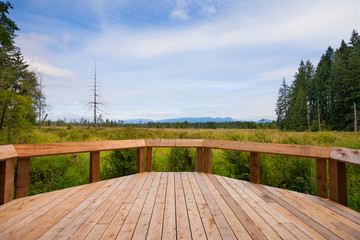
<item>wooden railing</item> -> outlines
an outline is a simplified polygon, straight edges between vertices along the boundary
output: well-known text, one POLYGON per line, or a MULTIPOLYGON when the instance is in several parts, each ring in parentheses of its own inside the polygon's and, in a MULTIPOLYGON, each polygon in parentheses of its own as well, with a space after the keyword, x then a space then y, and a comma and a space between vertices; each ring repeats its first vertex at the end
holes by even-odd
POLYGON ((260 154, 272 154, 303 157, 316 159, 316 170, 317 196, 328 198, 328 175, 329 179, 330 199, 347 206, 346 164, 351 164, 360 165, 360 150, 343 148, 297 145, 232 141, 191 139, 142 139, 140 140, 129 140, 86 142, 61 143, 39 144, 11 145, 0 146, 0 204, 8 202, 13 199, 14 187, 15 160, 17 159, 17 164, 16 189, 15 194, 16 198, 28 196, 30 158, 36 157, 90 152, 90 182, 94 182, 99 181, 100 165, 100 152, 112 150, 137 148, 137 172, 152 171, 153 161, 152 162, 153 147, 166 147, 175 148, 179 147, 196 148, 196 171, 201 172, 211 173, 211 149, 217 149, 250 152, 250 181, 254 183, 260 183, 260 154))

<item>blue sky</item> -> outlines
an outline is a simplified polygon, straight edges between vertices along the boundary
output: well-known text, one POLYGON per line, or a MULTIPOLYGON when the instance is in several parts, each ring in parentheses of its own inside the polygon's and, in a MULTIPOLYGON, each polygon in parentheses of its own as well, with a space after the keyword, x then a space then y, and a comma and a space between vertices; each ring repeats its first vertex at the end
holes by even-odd
POLYGON ((104 118, 120 120, 142 118, 157 120, 184 117, 230 117, 241 120, 276 119, 275 106, 279 87, 284 77, 290 84, 301 60, 309 60, 315 65, 329 45, 337 49, 342 39, 347 42, 353 29, 360 30, 360 0, 329 0, 309 1, 281 0, 277 1, 257 0, 208 0, 159 0, 155 1, 141 0, 19 0, 11 1, 14 9, 9 13, 20 29, 15 41, 33 70, 39 72, 43 78, 50 119, 68 119, 91 118, 92 112, 86 104, 92 100, 91 93, 95 61, 97 66, 98 81, 104 104, 103 111, 104 118))

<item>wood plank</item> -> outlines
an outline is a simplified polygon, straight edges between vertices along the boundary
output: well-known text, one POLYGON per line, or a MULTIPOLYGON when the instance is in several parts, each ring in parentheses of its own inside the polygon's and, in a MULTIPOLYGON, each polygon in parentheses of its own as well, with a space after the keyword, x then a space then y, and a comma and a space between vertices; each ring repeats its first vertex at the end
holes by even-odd
POLYGON ((150 222, 152 215, 156 198, 157 193, 160 181, 161 173, 157 172, 159 173, 155 173, 155 176, 152 183, 144 204, 142 208, 141 213, 135 228, 132 238, 135 239, 146 239, 148 231, 149 231, 150 222))
POLYGON ((232 229, 232 230, 238 239, 252 239, 251 237, 240 221, 226 202, 213 184, 208 178, 204 178, 206 184, 217 203, 225 217, 227 221, 232 229))
POLYGON ((17 161, 17 170, 16 189, 16 198, 20 198, 28 196, 29 182, 29 176, 30 162, 30 158, 18 158, 17 161))
POLYGON ((279 144, 271 143, 247 142, 230 141, 218 140, 212 140, 204 139, 204 147, 217 148, 215 149, 232 150, 250 152, 255 152, 268 154, 272 154, 283 155, 304 157, 313 158, 324 158, 328 159, 333 149, 333 147, 312 146, 306 145, 279 144))
POLYGON ((149 228, 148 232, 147 239, 155 240, 163 238, 162 237, 162 230, 164 215, 164 211, 166 195, 167 180, 168 174, 166 173, 161 173, 161 177, 158 189, 156 196, 154 208, 152 214, 149 228))
MULTIPOLYGON (((214 175, 219 182, 224 186, 231 186, 234 191, 255 211, 281 238, 286 239, 296 239, 295 236, 288 231, 284 225, 275 218, 272 216, 271 212, 268 212, 264 207, 263 204, 260 204, 250 197, 243 189, 244 188, 239 186, 242 186, 235 183, 240 181, 238 180, 231 181, 230 179, 214 175)), ((267 205, 266 201, 265 203, 264 201, 264 205, 267 205)), ((262 226, 261 222, 259 226, 257 227, 262 226)), ((270 235, 264 234, 268 237, 270 235)))
MULTIPOLYGON (((74 220, 81 210, 85 208, 85 207, 78 206, 78 211, 75 209, 68 214, 51 228, 41 237, 44 239, 51 239, 55 237, 61 231, 66 228, 66 225, 74 220)), ((118 178, 117 181, 121 181, 121 183, 118 187, 112 194, 114 196, 115 195, 127 196, 126 193, 126 189, 128 186, 129 182, 133 181, 137 181, 136 179, 134 180, 134 175, 131 175, 126 177, 118 178)), ((101 215, 102 207, 101 207, 94 216, 90 217, 90 221, 92 220, 91 218, 98 218, 98 214, 101 215)), ((116 209, 115 203, 118 198, 117 198, 107 210, 106 212, 112 207, 116 209)), ((101 225, 107 225, 108 226, 111 220, 101 225)), ((103 214, 101 219, 103 218, 105 214, 103 214)), ((93 223, 99 223, 99 221, 98 221, 93 223)), ((107 199, 110 201, 113 199, 107 199)), ((119 206, 117 209, 121 208, 119 206)), ((85 225, 88 224, 89 223, 85 223, 85 225)), ((112 219, 113 215, 111 218, 112 219)))
MULTIPOLYGON (((205 174, 201 173, 194 173, 195 178, 201 190, 205 200, 214 220, 217 227, 223 239, 237 239, 226 219, 213 196, 207 186, 202 176, 205 174)), ((212 220, 207 220, 210 221, 212 220)))
POLYGON ((168 173, 168 177, 166 195, 165 205, 164 212, 164 216, 162 234, 162 238, 165 239, 176 239, 176 216, 175 207, 176 209, 175 200, 175 177, 174 173, 168 173))
MULTIPOLYGON (((82 188, 70 195, 64 193, 64 197, 60 197, 43 207, 39 210, 30 215, 11 227, 7 229, 4 233, 8 234, 14 238, 22 238, 25 236, 29 238, 37 238, 39 237, 56 223, 80 204, 88 197, 97 192, 102 191, 101 187, 106 183, 98 182, 87 188, 82 188), (66 205, 61 204, 66 198, 66 205)), ((65 193, 68 191, 64 191, 65 193)))
POLYGON ((1 145, 0 148, 0 161, 4 161, 9 159, 13 159, 18 157, 18 154, 14 146, 15 145, 1 145))
MULTIPOLYGON (((135 176, 129 185, 127 185, 125 192, 116 200, 115 205, 111 206, 110 210, 114 208, 115 210, 120 209, 114 214, 116 214, 111 220, 110 224, 100 239, 115 239, 119 233, 132 207, 144 184, 148 175, 147 173, 142 173, 140 174, 136 174, 135 176), (119 204, 122 204, 120 208, 118 208, 119 204)), ((110 211, 110 214, 106 216, 108 210, 104 215, 102 219, 100 219, 99 223, 107 223, 111 216, 113 211, 110 211)))
POLYGON ((145 141, 145 145, 149 147, 175 147, 190 148, 203 147, 203 139, 146 139, 145 141))
POLYGON ((199 185, 198 185, 193 173, 189 172, 190 173, 187 173, 190 184, 193 191, 194 196, 199 212, 203 225, 206 235, 207 239, 220 239, 221 237, 220 233, 217 227, 214 219, 211 214, 210 210, 204 198, 200 189, 199 185))
POLYGON ((315 201, 311 200, 311 199, 304 196, 304 195, 297 192, 291 191, 285 191, 287 192, 281 191, 282 192, 288 194, 290 194, 301 200, 312 207, 322 212, 322 214, 327 214, 325 215, 331 216, 328 220, 329 222, 331 218, 332 218, 334 222, 338 221, 351 227, 356 229, 360 227, 360 225, 353 221, 348 219, 340 214, 338 214, 330 209, 327 208, 320 204, 315 201))
POLYGON ((46 198, 35 198, 36 202, 33 202, 36 204, 22 204, 12 211, 5 215, 0 218, 0 232, 4 231, 10 227, 14 228, 14 224, 20 227, 14 229, 20 229, 22 224, 26 225, 28 223, 37 216, 41 216, 45 212, 42 208, 46 208, 48 204, 54 204, 55 201, 61 201, 60 198, 63 199, 80 190, 84 186, 79 187, 76 187, 68 189, 51 192, 46 194, 46 198))
POLYGON ((349 163, 353 164, 360 165, 360 150, 355 149, 351 149, 345 148, 334 147, 330 155, 330 158, 334 160, 340 161, 345 163, 349 163))
POLYGON ((311 211, 303 207, 295 201, 291 201, 284 196, 273 188, 268 188, 264 186, 260 185, 255 185, 258 189, 264 192, 270 196, 278 203, 289 211, 304 222, 326 238, 341 239, 338 235, 333 232, 334 227, 331 231, 328 227, 323 225, 327 223, 319 223, 319 217, 321 221, 321 216, 317 216, 316 209, 311 211))
POLYGON ((360 228, 360 226, 355 227, 357 228, 352 228, 352 227, 342 222, 332 222, 333 226, 334 225, 340 229, 341 229, 350 235, 355 239, 360 239, 360 231, 358 231, 360 228))
MULTIPOLYGON (((313 239, 320 239, 324 240, 328 239, 326 238, 316 231, 310 226, 305 223, 300 219, 294 215, 286 209, 276 202, 272 202, 274 203, 267 203, 275 210, 281 214, 289 220, 298 228, 303 232, 313 239)), ((303 238, 298 238, 301 239, 303 238)))
POLYGON ((346 164, 335 160, 329 159, 329 181, 330 195, 330 199, 341 204, 345 206, 347 206, 347 194, 346 173, 346 164))
POLYGON ((216 188, 237 217, 253 239, 262 239, 266 238, 273 239, 280 239, 277 233, 255 212, 228 184, 222 185, 217 178, 213 175, 207 175, 216 188))
POLYGON ((137 173, 140 173, 145 171, 145 148, 143 147, 139 148, 137 148, 137 173))
POLYGON ((108 225, 102 224, 98 224, 94 226, 94 227, 91 231, 86 237, 85 239, 87 240, 91 240, 100 239, 105 230, 106 230, 107 226, 108 225))
POLYGON ((125 202, 121 207, 118 212, 115 216, 113 220, 104 233, 101 238, 103 240, 111 240, 116 239, 116 238, 126 219, 133 205, 133 203, 127 203, 125 202))
POLYGON ((175 196, 176 218, 176 222, 177 238, 180 239, 192 239, 190 228, 190 224, 189 219, 187 212, 187 208, 185 199, 183 186, 181 176, 179 172, 175 172, 175 196))
POLYGON ((132 207, 116 239, 120 240, 121 239, 131 239, 140 216, 143 207, 148 194, 155 175, 155 174, 156 173, 152 172, 150 173, 146 173, 147 177, 147 178, 132 207))
POLYGON ((181 175, 185 197, 187 210, 189 221, 191 233, 193 239, 206 239, 206 236, 205 231, 203 227, 201 219, 193 193, 188 177, 187 173, 182 172, 181 175))
POLYGON ((256 152, 250 152, 250 182, 256 183, 260 183, 260 154, 256 152))
POLYGON ((122 183, 125 178, 117 178, 110 188, 97 198, 92 204, 92 205, 87 208, 82 212, 80 216, 73 220, 74 224, 70 223, 73 227, 74 232, 71 235, 72 238, 77 239, 84 239, 89 233, 106 211, 116 199, 119 194, 121 194, 121 191, 123 187, 125 187, 122 183), (75 225, 79 226, 77 231, 75 225), (122 187, 119 189, 120 185, 122 187))
POLYGON ((328 198, 328 191, 327 164, 327 159, 317 158, 316 161, 316 179, 317 189, 316 187, 317 192, 317 196, 325 198, 328 198))
POLYGON ((58 143, 36 144, 29 144, 13 145, 20 158, 35 157, 56 155, 60 155, 78 153, 92 152, 101 151, 106 151, 132 148, 145 147, 145 140, 141 139, 137 140, 125 140, 105 141, 83 142, 76 142, 58 143))
POLYGON ((0 162, 0 204, 3 204, 9 202, 13 200, 14 182, 14 175, 15 159, 8 159, 0 162))
MULTIPOLYGON (((330 214, 326 214, 322 211, 328 211, 324 208, 319 206, 314 206, 314 203, 311 201, 306 202, 306 198, 302 199, 300 195, 295 196, 296 194, 291 191, 287 190, 271 188, 271 192, 273 192, 284 198, 288 202, 304 213, 311 217, 318 223, 322 225, 330 231, 340 237, 344 239, 352 239, 351 236, 346 233, 337 227, 330 223, 339 220, 335 217, 341 217, 334 213, 330 214)), ((270 187, 265 187, 268 188, 270 187)))
POLYGON ((152 147, 146 147, 146 171, 148 172, 152 172, 153 168, 153 152, 152 147))
POLYGON ((349 208, 335 202, 331 201, 327 199, 320 199, 315 196, 310 195, 301 193, 304 197, 306 197, 318 203, 342 216, 347 218, 356 223, 360 225, 360 213, 353 210, 349 208))
POLYGON ((212 153, 211 148, 204 148, 204 172, 207 173, 211 173, 211 171, 212 153))
POLYGON ((90 183, 97 182, 100 180, 100 152, 98 151, 94 152, 90 152, 90 183))
MULTIPOLYGON (((114 190, 118 185, 116 182, 117 179, 106 180, 104 185, 103 185, 92 194, 78 204, 72 211, 69 211, 59 219, 52 224, 42 234, 33 236, 37 238, 41 235, 41 239, 49 239, 50 234, 54 234, 56 239, 63 239, 71 237, 82 225, 86 220, 97 208, 114 190), (66 224, 63 228, 58 225, 62 226, 66 220, 66 224), (59 231, 53 231, 55 230, 61 230, 59 231)), ((61 208, 60 204, 56 207, 61 208)), ((51 209, 56 211, 56 208, 51 209)), ((58 212, 62 210, 57 209, 58 212)), ((48 217, 52 217, 49 214, 48 217)), ((34 231, 37 232, 38 230, 34 231)))
POLYGON ((198 147, 196 153, 196 171, 199 172, 203 172, 203 148, 198 147))
MULTIPOLYGON (((226 181, 231 182, 232 182, 238 186, 239 186, 238 193, 239 191, 245 193, 259 205, 265 210, 277 221, 281 224, 290 232, 296 237, 299 239, 311 239, 310 237, 295 225, 292 221, 285 217, 277 211, 266 201, 245 185, 245 181, 236 180, 231 178, 223 177, 226 181)), ((246 196, 242 195, 245 200, 249 202, 249 200, 246 196)), ((255 205, 251 205, 254 209, 255 205)), ((273 228, 276 229, 276 227, 273 228)))
POLYGON ((99 221, 97 222, 100 224, 110 224, 112 221, 114 217, 121 207, 127 197, 139 180, 141 175, 138 174, 134 175, 126 176, 125 182, 124 180, 121 187, 122 188, 121 193, 118 197, 106 211, 99 221))

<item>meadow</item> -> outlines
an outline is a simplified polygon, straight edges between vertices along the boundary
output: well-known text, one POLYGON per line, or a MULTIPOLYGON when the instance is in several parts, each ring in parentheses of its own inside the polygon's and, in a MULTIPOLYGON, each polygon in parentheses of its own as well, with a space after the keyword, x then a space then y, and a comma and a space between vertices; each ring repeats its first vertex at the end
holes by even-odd
MULTIPOLYGON (((110 140, 133 139, 210 139, 273 143, 345 147, 356 149, 360 149, 360 134, 352 132, 283 132, 271 129, 255 129, 251 130, 229 129, 167 129, 145 128, 98 128, 76 127, 49 127, 31 131, 24 134, 18 139, 18 143, 45 143, 110 140)), ((88 183, 89 179, 89 153, 85 154, 77 154, 36 158, 31 159, 30 174, 30 195, 88 183)), ((315 159, 282 156, 261 154, 261 184, 284 188, 311 194, 316 194, 315 159)), ((249 153, 219 150, 213 149, 212 154, 212 173, 244 180, 249 180, 249 153)), ((135 151, 116 154, 114 150, 108 152, 101 152, 101 179, 105 179, 120 176, 118 169, 122 168, 123 174, 136 171, 135 151), (126 162, 125 165, 118 166, 119 162, 126 162)), ((167 148, 153 148, 154 171, 175 171, 171 166, 173 159, 189 158, 193 165, 195 161, 195 149, 190 149, 186 152, 167 148)), ((348 206, 360 212, 360 167, 347 164, 348 206)))

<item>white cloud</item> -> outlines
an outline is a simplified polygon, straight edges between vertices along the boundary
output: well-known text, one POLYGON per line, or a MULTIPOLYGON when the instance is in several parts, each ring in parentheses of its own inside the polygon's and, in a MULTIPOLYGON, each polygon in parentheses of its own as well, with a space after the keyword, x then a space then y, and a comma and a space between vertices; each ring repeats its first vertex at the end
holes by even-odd
POLYGON ((186 9, 176 9, 171 12, 171 18, 176 19, 182 20, 186 20, 190 19, 190 17, 186 11, 184 10, 186 9))

